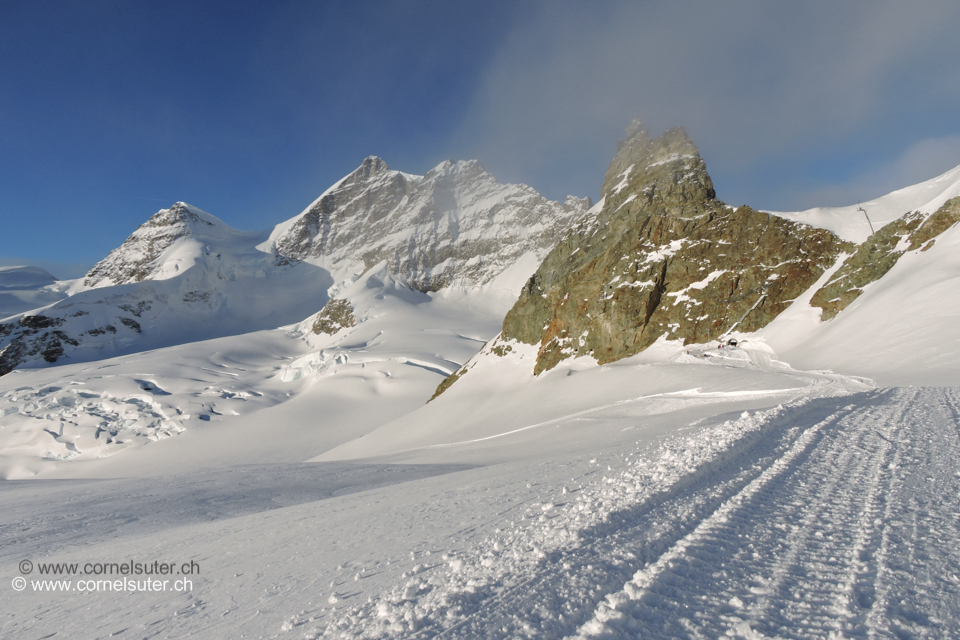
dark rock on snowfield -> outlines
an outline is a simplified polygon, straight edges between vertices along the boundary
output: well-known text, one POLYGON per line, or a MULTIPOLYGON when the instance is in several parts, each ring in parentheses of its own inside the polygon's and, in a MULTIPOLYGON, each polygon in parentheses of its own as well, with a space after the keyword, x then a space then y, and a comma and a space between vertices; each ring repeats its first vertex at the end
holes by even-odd
POLYGON ((588 354, 604 364, 639 353, 661 337, 695 344, 713 340, 735 328, 747 332, 764 327, 833 265, 841 252, 852 252, 853 245, 826 231, 744 207, 733 208, 717 200, 713 184, 697 149, 682 129, 673 129, 653 140, 643 128, 634 125, 606 174, 602 190, 602 209, 573 229, 544 260, 505 319, 502 339, 540 345, 535 373, 550 369, 565 358, 588 354))

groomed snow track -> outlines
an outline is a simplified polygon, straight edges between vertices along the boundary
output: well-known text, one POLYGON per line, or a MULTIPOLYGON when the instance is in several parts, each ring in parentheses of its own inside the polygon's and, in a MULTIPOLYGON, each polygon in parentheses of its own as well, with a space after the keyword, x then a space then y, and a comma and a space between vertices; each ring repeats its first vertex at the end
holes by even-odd
MULTIPOLYGON (((516 562, 498 576, 466 566, 454 576, 435 576, 394 604, 413 612, 411 627, 386 626, 371 612, 356 610, 315 636, 450 638, 578 637, 627 638, 960 638, 960 395, 956 389, 904 388, 808 401, 743 418, 731 426, 753 419, 755 426, 678 480, 650 484, 661 489, 644 493, 639 482, 633 490, 639 499, 631 506, 611 511, 529 566, 516 562)), ((548 527, 572 529, 574 515, 608 492, 587 488, 557 505, 548 527)), ((605 486, 637 482, 636 468, 602 479, 605 486)))
POLYGON ((585 637, 795 638, 840 637, 941 638, 960 637, 960 508, 958 400, 955 390, 904 389, 874 393, 862 403, 845 407, 813 425, 806 421, 784 432, 776 454, 751 460, 754 469, 710 488, 669 501, 679 510, 703 493, 726 487, 723 503, 628 582, 622 591, 607 596, 579 633, 585 637))

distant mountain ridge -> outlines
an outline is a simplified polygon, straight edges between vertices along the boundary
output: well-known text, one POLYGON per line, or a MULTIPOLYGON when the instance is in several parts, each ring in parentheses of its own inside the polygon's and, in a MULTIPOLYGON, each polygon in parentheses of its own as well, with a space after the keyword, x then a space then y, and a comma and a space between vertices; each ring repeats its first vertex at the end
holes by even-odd
POLYGON ((525 185, 501 184, 476 161, 445 161, 422 177, 391 170, 383 160, 372 155, 355 171, 336 184, 299 216, 278 226, 271 238, 271 248, 279 255, 324 266, 335 273, 345 270, 364 271, 383 261, 413 289, 432 292, 456 284, 469 286, 488 283, 529 251, 542 258, 573 222, 583 216, 593 203, 570 196, 563 204, 551 201, 525 185))
POLYGON ((264 232, 238 231, 211 214, 180 201, 152 216, 78 282, 72 283, 69 298, 0 323, 0 376, 22 365, 37 366, 57 362, 66 356, 85 360, 297 323, 324 307, 332 292, 351 283, 375 265, 385 262, 398 280, 413 289, 432 292, 447 287, 485 285, 516 265, 531 272, 568 226, 585 214, 591 202, 571 197, 563 204, 550 201, 524 185, 501 185, 475 161, 446 161, 422 177, 391 170, 383 160, 371 156, 300 214, 264 232))
POLYGON ((26 311, 53 303, 67 296, 60 290, 59 281, 52 275, 44 269, 36 266, 5 266, 0 268, 0 320, 26 311))
MULTIPOLYGON (((29 298, 47 305, 0 321, 0 376, 22 366, 44 366, 66 357, 87 360, 304 322, 313 326, 327 303, 375 268, 386 268, 399 286, 423 293, 493 284, 519 293, 519 299, 506 316, 501 333, 483 353, 503 356, 519 343, 537 346, 532 374, 549 370, 565 359, 586 356, 604 364, 641 352, 659 341, 696 344, 763 329, 801 299, 819 323, 840 315, 905 256, 927 251, 960 220, 960 169, 870 202, 877 233, 858 242, 866 220, 854 207, 771 214, 719 202, 699 151, 682 129, 673 129, 654 139, 635 122, 605 175, 599 204, 572 197, 555 203, 525 185, 500 184, 476 161, 445 161, 422 176, 395 171, 374 155, 333 185, 301 213, 263 232, 239 231, 196 207, 180 202, 153 215, 81 280, 40 287, 51 292, 29 298), (908 204, 919 208, 894 213, 908 204)), ((339 300, 325 312, 348 316, 349 300, 339 300)), ((444 390, 469 368, 469 363, 440 386, 444 390)))

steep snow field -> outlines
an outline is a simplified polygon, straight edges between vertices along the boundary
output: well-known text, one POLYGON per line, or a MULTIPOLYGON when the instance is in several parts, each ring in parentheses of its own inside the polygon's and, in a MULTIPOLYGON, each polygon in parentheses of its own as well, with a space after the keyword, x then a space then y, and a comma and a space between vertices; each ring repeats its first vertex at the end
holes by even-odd
POLYGON ((862 295, 833 320, 820 323, 820 310, 809 306, 810 296, 817 286, 800 298, 784 313, 757 334, 788 362, 801 369, 828 369, 868 377, 885 386, 922 385, 960 386, 960 295, 960 228, 954 227, 943 233, 930 250, 906 252, 883 278, 866 286, 862 295))
POLYGON ((819 207, 799 212, 770 212, 775 215, 832 231, 842 238, 860 244, 871 235, 870 224, 876 230, 910 212, 919 211, 924 214, 932 214, 947 201, 960 195, 960 165, 931 180, 904 188, 867 202, 843 207, 819 207), (868 220, 860 208, 867 211, 868 220))

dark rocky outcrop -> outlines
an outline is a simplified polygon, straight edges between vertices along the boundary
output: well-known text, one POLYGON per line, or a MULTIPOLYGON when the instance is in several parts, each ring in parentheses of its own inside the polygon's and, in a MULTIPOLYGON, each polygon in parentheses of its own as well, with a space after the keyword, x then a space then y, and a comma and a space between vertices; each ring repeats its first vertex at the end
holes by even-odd
POLYGON ((331 299, 318 314, 312 326, 312 330, 314 334, 326 333, 332 335, 344 328, 352 327, 356 325, 356 321, 353 314, 353 309, 349 301, 344 299, 331 299))
POLYGON ((698 151, 682 129, 671 129, 655 140, 636 124, 605 175, 602 211, 577 226, 549 253, 505 318, 501 339, 540 345, 535 374, 549 369, 565 358, 589 354, 604 364, 638 353, 662 337, 683 340, 685 344, 711 341, 735 328, 751 332, 765 326, 834 264, 839 254, 854 248, 830 232, 780 218, 747 207, 731 208, 716 199, 714 187, 698 151))
POLYGON ((39 357, 51 364, 64 356, 64 343, 75 347, 80 343, 64 332, 54 328, 63 324, 64 319, 38 315, 20 317, 16 325, 11 323, 0 325, 0 337, 15 334, 7 345, 0 349, 0 376, 8 374, 23 361, 31 357, 39 357))
POLYGON ((867 239, 830 279, 811 299, 811 305, 822 308, 822 320, 830 320, 861 295, 865 286, 880 279, 896 264, 905 252, 917 250, 925 251, 932 247, 936 237, 960 221, 960 198, 953 198, 932 214, 926 217, 919 212, 912 212, 886 225, 867 239))

